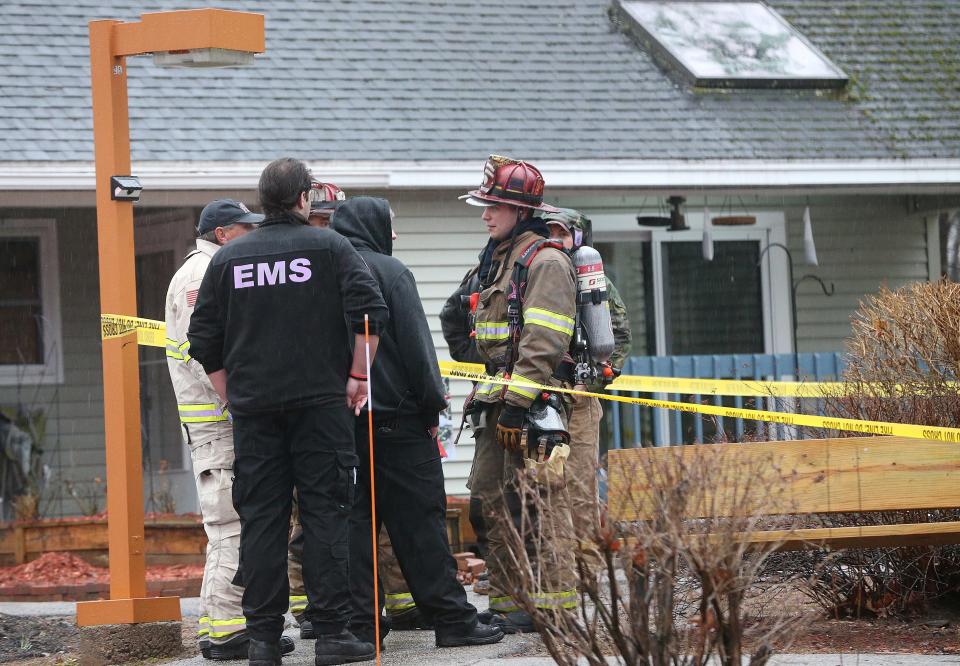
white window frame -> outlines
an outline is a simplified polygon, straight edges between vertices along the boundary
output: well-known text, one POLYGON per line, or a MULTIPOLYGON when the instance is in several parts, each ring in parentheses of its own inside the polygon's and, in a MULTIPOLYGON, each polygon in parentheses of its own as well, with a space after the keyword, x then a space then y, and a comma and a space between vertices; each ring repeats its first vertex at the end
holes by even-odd
POLYGON ((35 219, 0 219, 0 238, 38 238, 40 251, 40 292, 42 316, 44 320, 43 333, 43 354, 45 364, 16 364, 0 365, 0 386, 62 384, 64 380, 58 246, 55 219, 39 218, 35 219))
MULTIPOLYGON (((762 256, 761 269, 761 285, 764 343, 764 354, 793 353, 792 328, 792 318, 788 272, 788 260, 781 248, 772 247, 762 256)), ((656 348, 656 355, 666 355, 666 332, 664 290, 665 277, 662 268, 662 247, 664 243, 684 241, 700 241, 703 236, 703 213, 698 211, 686 214, 687 223, 691 230, 674 232, 658 228, 651 231, 651 247, 656 348)), ((713 226, 711 231, 714 242, 747 240, 758 242, 760 253, 771 243, 786 244, 785 217, 781 212, 752 212, 757 219, 756 225, 727 227, 713 226)))

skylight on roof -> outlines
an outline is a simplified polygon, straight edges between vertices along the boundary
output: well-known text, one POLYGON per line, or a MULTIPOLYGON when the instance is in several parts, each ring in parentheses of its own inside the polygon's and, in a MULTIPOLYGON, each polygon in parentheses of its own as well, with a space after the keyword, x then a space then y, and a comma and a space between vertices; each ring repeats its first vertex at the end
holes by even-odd
POLYGON ((619 4, 637 36, 664 65, 681 70, 698 87, 785 87, 838 88, 847 85, 846 75, 775 11, 761 2, 628 1, 621 0, 619 4))

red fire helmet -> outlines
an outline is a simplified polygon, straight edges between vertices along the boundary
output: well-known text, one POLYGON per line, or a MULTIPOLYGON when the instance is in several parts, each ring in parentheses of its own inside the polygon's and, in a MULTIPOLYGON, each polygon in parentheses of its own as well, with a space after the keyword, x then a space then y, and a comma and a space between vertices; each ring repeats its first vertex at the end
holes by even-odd
POLYGON ((558 209, 543 203, 544 178, 536 167, 523 161, 491 154, 484 167, 484 178, 480 187, 458 198, 469 204, 479 206, 490 206, 501 203, 538 210, 554 212, 558 209))

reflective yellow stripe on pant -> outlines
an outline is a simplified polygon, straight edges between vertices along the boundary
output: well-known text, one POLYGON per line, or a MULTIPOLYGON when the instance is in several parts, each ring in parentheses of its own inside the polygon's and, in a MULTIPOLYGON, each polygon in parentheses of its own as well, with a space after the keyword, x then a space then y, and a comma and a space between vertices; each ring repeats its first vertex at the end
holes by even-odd
MULTIPOLYGON (((559 609, 573 609, 577 607, 578 599, 575 589, 563 592, 551 593, 536 593, 530 595, 530 599, 538 609, 554 610, 559 609)), ((489 604, 490 610, 506 613, 521 610, 520 606, 509 596, 490 597, 489 604)))
POLYGON ((411 593, 385 594, 385 608, 387 613, 399 613, 410 609, 416 607, 416 603, 414 601, 411 593))
POLYGON ((206 403, 202 404, 178 404, 178 408, 180 419, 182 423, 196 423, 225 422, 229 420, 228 412, 219 408, 218 406, 212 403, 206 403))
POLYGON ((308 603, 307 596, 303 595, 291 595, 289 598, 289 613, 294 614, 302 613, 306 610, 308 603))
POLYGON ((208 634, 211 639, 223 638, 244 630, 246 629, 246 622, 244 617, 221 620, 209 620, 209 630, 208 634))

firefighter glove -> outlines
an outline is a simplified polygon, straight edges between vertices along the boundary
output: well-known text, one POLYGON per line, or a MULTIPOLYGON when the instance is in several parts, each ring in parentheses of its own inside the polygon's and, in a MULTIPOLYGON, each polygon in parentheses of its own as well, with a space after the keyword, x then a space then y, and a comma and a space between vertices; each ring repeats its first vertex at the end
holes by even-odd
POLYGON ((523 408, 509 404, 505 404, 500 414, 496 429, 496 438, 501 447, 508 451, 521 452, 521 438, 525 415, 527 410, 523 408))

